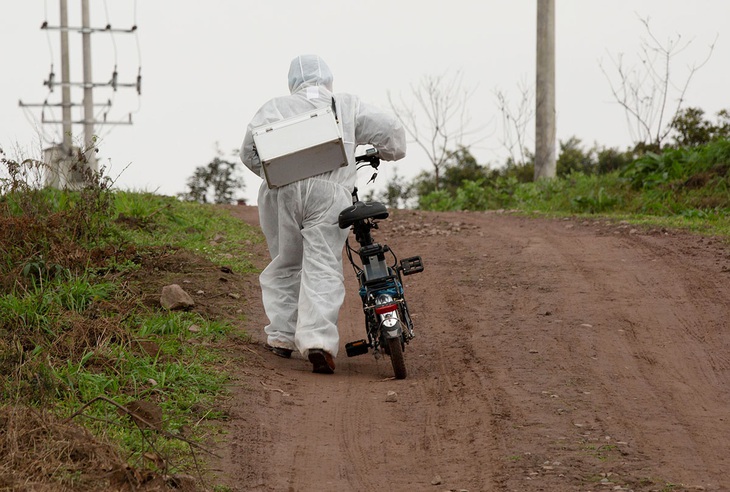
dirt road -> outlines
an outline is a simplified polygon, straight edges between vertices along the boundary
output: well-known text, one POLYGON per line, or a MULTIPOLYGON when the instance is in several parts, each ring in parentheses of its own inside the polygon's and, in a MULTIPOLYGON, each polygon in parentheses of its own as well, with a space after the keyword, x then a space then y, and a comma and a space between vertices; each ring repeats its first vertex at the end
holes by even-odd
MULTIPOLYGON (((406 349, 407 380, 394 380, 388 359, 375 360, 370 354, 347 359, 343 343, 364 337, 363 318, 351 268, 345 269, 348 292, 340 317, 341 348, 335 375, 314 375, 304 358, 280 359, 262 349, 264 317, 258 298, 250 299, 250 331, 258 343, 241 352, 240 380, 234 383, 229 434, 221 445, 222 460, 215 464, 221 482, 238 491, 469 491, 730 490, 730 249, 716 240, 601 221, 531 219, 500 213, 429 213, 398 211, 374 234, 402 256, 422 255, 426 272, 406 278, 406 290, 418 335, 406 349), (389 392, 396 392, 396 401, 385 401, 389 392)), ((236 207, 233 213, 250 223, 258 221, 254 207, 236 207)))

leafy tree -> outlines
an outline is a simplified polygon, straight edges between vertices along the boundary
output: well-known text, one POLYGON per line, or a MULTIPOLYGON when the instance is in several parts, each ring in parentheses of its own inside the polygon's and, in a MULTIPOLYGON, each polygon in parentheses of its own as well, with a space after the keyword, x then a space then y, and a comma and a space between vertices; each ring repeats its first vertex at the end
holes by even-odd
POLYGON ((630 151, 621 151, 615 148, 600 147, 594 147, 596 154, 597 164, 596 162, 597 169, 596 170, 598 174, 605 174, 622 169, 634 160, 634 153, 630 151))
POLYGON ((586 150, 581 144, 581 140, 574 136, 565 140, 560 142, 560 152, 557 161, 557 174, 562 177, 566 176, 573 172, 580 172, 588 175, 595 174, 605 174, 615 170, 621 169, 634 159, 633 152, 623 152, 615 148, 599 147, 597 144, 586 150))
POLYGON ((449 154, 449 160, 445 169, 443 182, 446 190, 455 191, 465 181, 476 181, 490 177, 490 173, 488 168, 477 163, 476 159, 467 148, 462 146, 449 154))
POLYGON ((591 174, 596 170, 595 154, 593 148, 587 151, 582 148, 580 139, 574 136, 565 141, 560 141, 559 146, 560 150, 557 165, 557 176, 565 176, 573 172, 582 172, 586 174, 591 174))
POLYGON ((461 186, 464 181, 476 181, 488 179, 491 175, 488 168, 477 163, 476 159, 466 147, 461 146, 455 151, 447 152, 445 163, 442 167, 440 178, 437 176, 435 170, 432 172, 422 172, 416 178, 413 184, 414 192, 419 198, 438 190, 442 190, 448 195, 454 196, 456 192, 461 186))
POLYGON ((177 195, 185 201, 193 201, 201 203, 208 203, 211 196, 213 203, 222 204, 231 203, 238 191, 242 191, 246 187, 243 179, 238 173, 237 162, 224 159, 219 148, 218 155, 209 163, 205 166, 200 166, 196 168, 193 174, 187 181, 188 191, 177 195))
POLYGON ((521 162, 515 161, 511 158, 508 158, 503 169, 500 173, 500 176, 516 179, 519 183, 526 183, 534 181, 534 154, 528 150, 525 150, 525 160, 521 162))
POLYGON ((690 107, 679 111, 672 121, 673 137, 675 147, 694 147, 708 143, 719 138, 730 139, 730 111, 724 109, 716 113, 717 117, 717 124, 715 124, 705 118, 705 111, 700 108, 690 107))

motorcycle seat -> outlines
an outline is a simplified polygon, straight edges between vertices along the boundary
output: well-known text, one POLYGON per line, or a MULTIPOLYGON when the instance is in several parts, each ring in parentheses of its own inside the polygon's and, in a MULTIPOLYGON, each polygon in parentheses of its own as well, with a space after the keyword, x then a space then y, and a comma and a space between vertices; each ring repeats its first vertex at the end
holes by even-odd
POLYGON ((338 222, 340 229, 346 229, 356 222, 361 220, 372 219, 381 220, 387 218, 389 214, 385 205, 379 202, 365 202, 357 201, 351 206, 339 213, 338 222))

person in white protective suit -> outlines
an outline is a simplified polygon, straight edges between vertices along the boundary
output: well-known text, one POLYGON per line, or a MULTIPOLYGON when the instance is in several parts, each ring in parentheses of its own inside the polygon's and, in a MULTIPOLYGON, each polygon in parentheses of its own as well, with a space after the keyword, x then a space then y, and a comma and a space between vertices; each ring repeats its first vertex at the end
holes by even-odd
POLYGON ((342 252, 349 231, 340 229, 337 224, 339 212, 352 204, 352 193, 356 180, 355 150, 357 145, 371 144, 379 151, 381 159, 394 161, 403 158, 406 150, 405 131, 395 116, 363 102, 357 96, 341 93, 333 94, 333 76, 325 62, 317 55, 302 55, 291 61, 288 77, 290 95, 275 98, 264 104, 249 123, 240 154, 241 160, 252 171, 263 178, 264 173, 254 145, 251 129, 322 107, 332 107, 333 96, 347 155, 349 165, 270 190, 266 181, 262 182, 258 195, 260 224, 267 241, 271 262, 260 275, 263 304, 270 323, 265 328, 268 349, 282 357, 290 357, 295 348, 312 363, 314 373, 332 373, 339 346, 338 316, 344 297, 344 279, 342 269, 342 252))

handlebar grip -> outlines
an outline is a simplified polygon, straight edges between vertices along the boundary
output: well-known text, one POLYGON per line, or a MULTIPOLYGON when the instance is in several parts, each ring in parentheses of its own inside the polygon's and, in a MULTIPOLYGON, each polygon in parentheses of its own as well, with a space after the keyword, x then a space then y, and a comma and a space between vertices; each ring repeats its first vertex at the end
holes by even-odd
POLYGON ((366 150, 366 153, 355 157, 356 163, 363 163, 367 162, 373 167, 377 169, 380 163, 379 152, 374 148, 370 148, 366 150))

